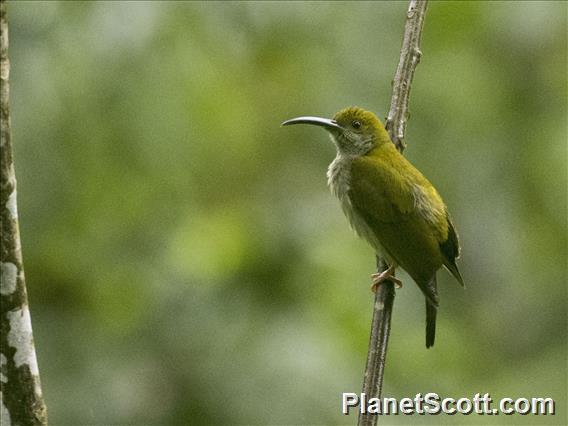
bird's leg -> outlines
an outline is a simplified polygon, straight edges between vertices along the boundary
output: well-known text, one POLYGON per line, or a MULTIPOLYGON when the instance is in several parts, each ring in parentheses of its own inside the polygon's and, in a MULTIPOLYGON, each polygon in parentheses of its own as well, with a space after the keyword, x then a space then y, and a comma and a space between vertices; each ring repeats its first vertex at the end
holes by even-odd
POLYGON ((393 263, 389 268, 384 271, 380 273, 375 273, 371 275, 373 285, 371 287, 372 292, 374 293, 378 290, 378 286, 385 280, 389 280, 395 283, 396 288, 402 288, 402 281, 394 276, 396 265, 393 263))

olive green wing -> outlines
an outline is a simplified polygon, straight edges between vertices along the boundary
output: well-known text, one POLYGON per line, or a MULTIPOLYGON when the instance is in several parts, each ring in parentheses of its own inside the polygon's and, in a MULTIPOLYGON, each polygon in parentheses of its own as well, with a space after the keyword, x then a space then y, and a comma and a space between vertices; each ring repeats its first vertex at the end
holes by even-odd
POLYGON ((360 157, 353 160, 351 167, 351 176, 349 196, 353 204, 362 214, 368 218, 372 217, 373 221, 381 223, 395 223, 407 220, 414 209, 414 199, 403 176, 396 170, 389 169, 375 157, 360 157))
POLYGON ((456 259, 460 256, 460 249, 458 236, 446 206, 435 188, 422 176, 422 181, 416 186, 414 191, 416 207, 417 211, 429 225, 432 232, 438 242, 444 265, 452 274, 463 287, 464 283, 456 263, 456 259))
MULTIPOLYGON (((402 156, 395 159, 388 156, 384 158, 370 157, 361 157, 353 160, 351 169, 350 198, 353 205, 364 218, 380 227, 381 223, 387 226, 401 224, 400 232, 407 226, 416 226, 417 217, 422 222, 435 242, 436 247, 443 259, 443 264, 463 286, 463 280, 456 264, 460 251, 457 233, 442 199, 436 190, 427 179, 402 156)), ((391 253, 392 257, 400 264, 405 264, 396 258, 395 253, 391 253)))
POLYGON ((434 307, 438 305, 438 296, 436 287, 430 284, 436 269, 428 266, 430 256, 421 249, 429 247, 437 251, 437 243, 433 235, 423 237, 419 244, 415 244, 416 232, 422 229, 428 229, 428 225, 419 225, 421 221, 417 215, 415 200, 412 190, 412 182, 407 173, 401 173, 401 169, 397 169, 381 163, 381 159, 370 157, 360 157, 352 161, 350 187, 349 196, 352 206, 370 227, 377 232, 377 236, 383 248, 392 259, 409 272, 426 297, 434 307), (414 256, 420 257, 424 262, 409 262, 409 251, 414 256), (425 267, 422 271, 415 270, 411 271, 407 268, 411 264, 419 264, 418 269, 425 267), (419 247, 420 254, 408 249, 419 247), (423 244, 425 239, 432 242, 423 244))

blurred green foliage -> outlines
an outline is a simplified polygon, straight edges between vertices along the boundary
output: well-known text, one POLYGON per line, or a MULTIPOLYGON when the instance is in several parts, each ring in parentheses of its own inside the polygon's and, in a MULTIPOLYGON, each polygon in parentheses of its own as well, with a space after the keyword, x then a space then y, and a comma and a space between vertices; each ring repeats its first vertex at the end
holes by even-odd
MULTIPOLYGON (((385 117, 390 101, 390 84, 398 59, 406 7, 405 2, 259 2, 225 3, 137 2, 10 2, 11 103, 22 239, 35 336, 44 391, 52 424, 353 424, 357 418, 340 415, 341 392, 359 392, 367 347, 372 302, 369 277, 375 263, 370 249, 353 235, 326 186, 325 171, 335 152, 323 132, 308 127, 280 128, 282 120, 304 114, 327 116, 348 105, 361 105, 385 117)), ((468 286, 464 292, 446 273, 440 273, 441 305, 436 346, 425 350, 423 299, 405 274, 406 286, 397 293, 385 383, 387 396, 403 397, 431 391, 455 398, 488 392, 494 397, 555 397, 557 416, 442 416, 390 417, 385 424, 566 424, 567 291, 566 2, 435 2, 430 5, 423 37, 423 57, 412 89, 407 156, 437 186, 449 206, 461 235, 463 255, 459 264, 468 286)))

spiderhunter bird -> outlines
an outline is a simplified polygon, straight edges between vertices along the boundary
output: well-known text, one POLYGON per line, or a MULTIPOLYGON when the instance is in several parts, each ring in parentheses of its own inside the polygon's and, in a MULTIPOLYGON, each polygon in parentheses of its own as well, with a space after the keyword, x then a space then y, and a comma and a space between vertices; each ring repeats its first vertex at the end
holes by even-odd
POLYGON ((460 251, 458 236, 445 204, 435 188, 395 147, 382 123, 373 113, 357 107, 350 107, 340 111, 331 119, 307 116, 286 120, 282 125, 307 124, 323 127, 328 133, 337 150, 337 154, 327 171, 328 184, 333 194, 339 199, 342 209, 356 233, 370 244, 377 254, 385 258, 389 266, 384 272, 372 274, 372 291, 376 292, 379 285, 388 279, 401 288, 402 282, 394 276, 395 269, 400 266, 412 277, 426 298, 426 348, 434 345, 437 310, 439 303, 435 273, 444 265, 463 287, 463 280, 456 264, 460 251))

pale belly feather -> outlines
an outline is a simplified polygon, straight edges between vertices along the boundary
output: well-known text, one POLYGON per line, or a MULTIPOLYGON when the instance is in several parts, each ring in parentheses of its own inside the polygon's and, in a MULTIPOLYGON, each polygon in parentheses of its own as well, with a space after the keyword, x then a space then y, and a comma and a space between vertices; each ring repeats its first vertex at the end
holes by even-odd
POLYGON ((328 184, 333 194, 339 199, 341 207, 351 226, 354 231, 374 248, 377 254, 386 257, 388 262, 392 264, 394 260, 385 250, 380 243, 376 235, 354 208, 348 195, 350 187, 350 172, 351 162, 354 157, 339 154, 330 165, 327 172, 328 184))

